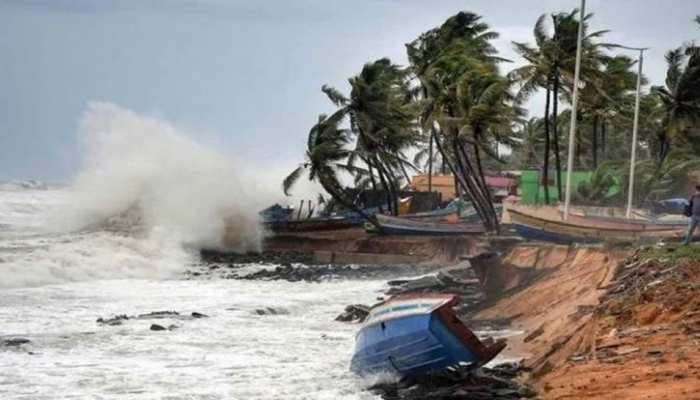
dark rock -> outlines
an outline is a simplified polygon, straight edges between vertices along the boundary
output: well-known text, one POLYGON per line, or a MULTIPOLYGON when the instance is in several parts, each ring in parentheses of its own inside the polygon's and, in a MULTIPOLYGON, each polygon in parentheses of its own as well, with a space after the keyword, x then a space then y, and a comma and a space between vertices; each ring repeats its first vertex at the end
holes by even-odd
POLYGON ((208 318, 209 316, 205 314, 197 312, 193 312, 192 311, 191 316, 196 319, 203 318, 208 318))
POLYGON ((260 309, 256 309, 254 312, 258 315, 286 315, 290 313, 286 310, 287 309, 281 308, 265 307, 267 308, 260 309))
POLYGON ((362 322, 366 319, 369 314, 370 307, 359 304, 354 305, 349 305, 345 308, 344 312, 339 315, 335 318, 336 321, 347 322, 362 322))
POLYGON ((410 380, 406 380, 395 383, 385 383, 371 387, 370 390, 388 400, 416 400, 431 399, 435 400, 460 399, 467 399, 471 400, 478 399, 488 400, 495 399, 516 399, 531 398, 537 395, 532 389, 515 381, 518 364, 508 364, 502 366, 498 366, 492 369, 484 368, 474 370, 467 368, 456 368, 451 371, 446 371, 435 373, 410 380), (502 378, 505 373, 509 378, 502 378))
POLYGON ((31 340, 24 338, 9 338, 11 339, 7 339, 3 340, 3 344, 4 346, 13 347, 19 346, 25 344, 31 343, 31 340))
POLYGON ((117 315, 115 316, 107 319, 99 318, 95 321, 99 324, 114 326, 121 325, 123 321, 127 320, 130 318, 126 315, 117 315))
POLYGON ((168 329, 160 325, 156 324, 152 324, 150 327, 150 330, 153 331, 163 331, 168 329))

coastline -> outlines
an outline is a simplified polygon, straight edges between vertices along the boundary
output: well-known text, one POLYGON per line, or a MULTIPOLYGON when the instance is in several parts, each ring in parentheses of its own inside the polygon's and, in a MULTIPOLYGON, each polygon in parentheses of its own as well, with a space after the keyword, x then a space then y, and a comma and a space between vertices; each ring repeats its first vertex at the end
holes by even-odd
MULTIPOLYGON (((456 311, 474 329, 506 329, 516 333, 508 337, 508 346, 502 354, 504 358, 522 358, 517 380, 532 387, 542 399, 591 398, 610 399, 641 398, 699 399, 700 383, 700 304, 697 300, 678 305, 681 299, 700 299, 700 262, 666 257, 623 248, 563 246, 523 243, 465 237, 456 238, 372 236, 352 230, 315 234, 294 234, 268 238, 263 254, 273 254, 282 261, 288 253, 338 271, 354 262, 353 255, 368 261, 354 271, 379 271, 389 279, 393 274, 432 274, 447 270, 455 276, 470 274, 472 283, 478 278, 480 293, 456 311), (648 273, 654 279, 633 290, 622 290, 631 284, 627 274, 640 263, 654 270, 648 273), (346 262, 330 263, 319 254, 346 254, 346 262), (411 258, 394 266, 384 263, 386 255, 411 258), (675 305, 666 304, 671 293, 679 293, 675 305), (620 317, 619 304, 626 304, 625 318, 620 317)), ((419 289, 424 292, 458 290, 460 282, 451 287, 427 284, 419 289)), ((677 250, 663 250, 671 254, 677 250)))

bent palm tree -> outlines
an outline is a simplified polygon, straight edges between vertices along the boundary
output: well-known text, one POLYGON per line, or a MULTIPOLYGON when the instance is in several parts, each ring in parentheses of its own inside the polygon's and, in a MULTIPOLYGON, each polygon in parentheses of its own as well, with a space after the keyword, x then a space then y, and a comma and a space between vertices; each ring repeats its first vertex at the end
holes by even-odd
POLYGON ((282 187, 285 194, 289 196, 289 191, 306 171, 310 180, 319 182, 326 192, 338 203, 348 209, 353 210, 380 229, 374 216, 369 215, 352 201, 348 196, 339 179, 338 173, 342 171, 358 172, 356 168, 347 165, 347 160, 351 152, 347 147, 350 141, 349 132, 338 126, 345 116, 343 111, 339 111, 330 116, 320 115, 317 123, 310 129, 307 141, 306 161, 300 165, 283 180, 282 187))
POLYGON ((670 150, 672 142, 682 143, 697 146, 697 126, 700 121, 700 51, 695 47, 682 47, 670 51, 665 55, 668 66, 665 87, 657 86, 652 87, 652 92, 656 94, 661 101, 664 115, 662 124, 663 128, 658 133, 659 151, 657 155, 657 160, 659 164, 663 163, 670 150))

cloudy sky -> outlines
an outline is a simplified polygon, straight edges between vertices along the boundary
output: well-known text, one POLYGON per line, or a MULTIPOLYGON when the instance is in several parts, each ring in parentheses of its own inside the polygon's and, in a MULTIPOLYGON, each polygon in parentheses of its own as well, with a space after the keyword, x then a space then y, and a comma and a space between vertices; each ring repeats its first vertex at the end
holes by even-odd
MULTIPOLYGON (((346 79, 357 72, 365 62, 386 56, 405 65, 404 44, 462 9, 480 14, 502 36, 496 43, 504 56, 518 62, 509 42, 530 40, 533 22, 544 12, 567 11, 577 6, 579 0, 430 0, 71 0, 0 0, 0 180, 34 178, 64 182, 76 173, 81 159, 76 132, 78 122, 89 101, 107 101, 143 114, 164 118, 183 128, 199 142, 217 148, 226 155, 258 166, 265 162, 271 168, 290 169, 301 159, 306 132, 319 113, 333 110, 320 88, 324 82, 346 90, 346 79)), ((686 41, 700 38, 700 29, 691 21, 700 11, 698 0, 588 0, 588 9, 595 14, 591 29, 611 29, 607 40, 632 46, 651 46, 644 69, 654 85, 662 82, 664 74, 663 52, 686 41)), ((539 99, 532 102, 532 114, 540 114, 539 99)))

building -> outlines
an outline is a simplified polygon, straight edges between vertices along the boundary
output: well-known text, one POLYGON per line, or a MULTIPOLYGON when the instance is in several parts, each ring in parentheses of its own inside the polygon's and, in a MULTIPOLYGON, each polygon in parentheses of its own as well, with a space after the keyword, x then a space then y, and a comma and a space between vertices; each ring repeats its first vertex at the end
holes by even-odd
MULTIPOLYGON (((518 181, 514 178, 505 176, 485 176, 486 183, 495 199, 499 200, 509 195, 513 195, 517 194, 518 181)), ((453 175, 432 175, 432 191, 440 193, 442 201, 451 201, 456 197, 455 188, 455 180, 453 175)), ((428 175, 423 174, 414 176, 411 182, 411 187, 415 190, 421 192, 426 192, 429 190, 428 175)))

